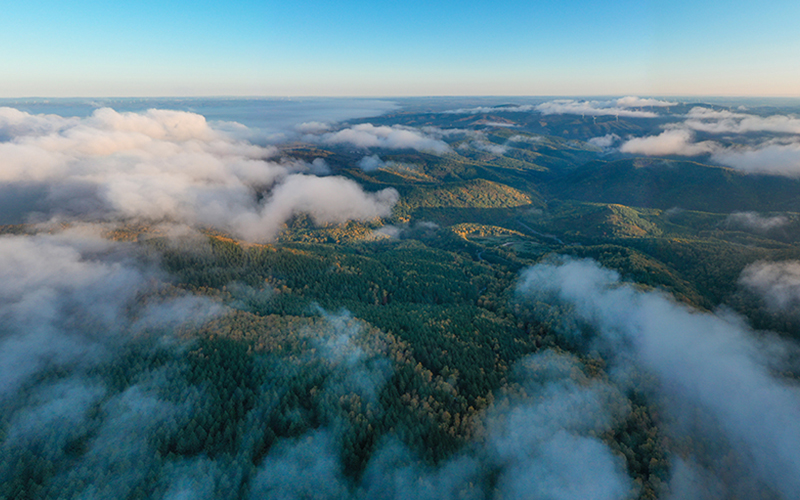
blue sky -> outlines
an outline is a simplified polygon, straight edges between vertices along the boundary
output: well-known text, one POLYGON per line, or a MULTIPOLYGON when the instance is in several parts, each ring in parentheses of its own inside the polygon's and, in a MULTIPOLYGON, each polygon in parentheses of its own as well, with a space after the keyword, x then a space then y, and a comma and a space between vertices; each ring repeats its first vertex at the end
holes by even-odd
POLYGON ((493 2, 465 0, 385 2, 355 0, 329 1, 147 1, 134 2, 29 0, 25 2, 6 2, 0 24, 0 97, 57 96, 313 95, 324 96, 479 95, 800 95, 800 32, 795 25, 800 16, 800 1, 623 1, 567 0, 548 2, 520 1, 493 2))

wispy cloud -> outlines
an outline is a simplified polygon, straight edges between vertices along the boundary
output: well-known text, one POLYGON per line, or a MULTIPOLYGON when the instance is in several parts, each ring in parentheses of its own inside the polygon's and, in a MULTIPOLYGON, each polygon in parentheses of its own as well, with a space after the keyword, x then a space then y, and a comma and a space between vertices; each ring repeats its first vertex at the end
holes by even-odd
POLYGON ((677 105, 677 102, 673 102, 650 98, 642 98, 634 96, 626 96, 613 101, 617 106, 626 108, 631 107, 668 107, 677 105))
POLYGON ((450 110, 443 112, 451 114, 479 114, 532 112, 537 111, 545 115, 554 114, 574 114, 594 116, 618 116, 651 118, 659 115, 654 112, 630 108, 641 108, 666 107, 675 105, 678 103, 649 98, 643 98, 632 96, 605 101, 593 100, 584 100, 564 99, 556 100, 534 105, 483 106, 450 110))
POLYGON ((369 123, 364 123, 333 132, 326 133, 320 136, 306 136, 305 138, 312 141, 319 141, 325 144, 349 144, 361 148, 412 149, 420 151, 430 151, 438 153, 444 153, 450 151, 449 146, 444 142, 436 138, 429 136, 417 129, 397 125, 391 126, 376 126, 369 123))
POLYGON ((502 145, 496 144, 486 141, 473 141, 471 143, 472 147, 478 150, 486 152, 497 156, 501 156, 508 151, 508 147, 502 145))
POLYGON ((629 139, 620 146, 620 151, 625 153, 640 154, 651 156, 675 155, 688 156, 696 156, 711 153, 717 149, 716 143, 707 141, 698 143, 694 141, 694 137, 691 131, 681 129, 669 129, 656 136, 651 136, 629 139))
POLYGON ((0 317, 5 326, 0 333, 0 400, 5 395, 12 394, 30 377, 46 368, 93 366, 107 359, 134 334, 143 329, 170 327, 192 319, 202 320, 219 311, 219 307, 208 301, 191 296, 180 297, 137 308, 139 315, 131 317, 132 305, 136 296, 151 290, 153 280, 159 276, 157 270, 144 268, 130 257, 124 247, 101 238, 95 228, 79 227, 69 231, 49 235, 0 237, 0 317))
MULTIPOLYGON (((661 292, 644 292, 621 282, 618 274, 587 260, 562 260, 533 266, 522 274, 519 292, 530 299, 531 307, 546 303, 563 305, 562 333, 578 341, 588 342, 587 348, 603 350, 610 359, 615 377, 623 377, 632 369, 644 370, 657 378, 662 405, 678 422, 705 419, 698 427, 720 433, 719 439, 709 433, 702 437, 730 448, 743 471, 787 498, 800 496, 800 463, 796 451, 800 443, 800 424, 795 417, 800 408, 800 393, 795 385, 773 374, 772 369, 777 361, 766 356, 786 351, 778 341, 767 347, 768 340, 756 336, 741 319, 729 313, 703 313, 678 303, 661 292), (586 332, 595 332, 587 340, 586 332)), ((772 283, 775 274, 770 270, 766 279, 758 282, 772 283)), ((677 427, 670 430, 680 435, 690 430, 677 427)))
POLYGON ((497 407, 505 409, 489 415, 488 451, 496 462, 504 465, 498 480, 498 487, 506 498, 548 498, 559 499, 578 498, 619 499, 626 498, 631 491, 632 484, 624 469, 624 463, 596 436, 611 428, 629 409, 626 399, 609 384, 583 376, 576 360, 570 356, 547 351, 522 360, 516 368, 527 397, 501 402, 497 407))
POLYGON ((754 212, 733 212, 727 217, 726 222, 729 226, 738 226, 747 229, 758 231, 767 231, 787 225, 790 219, 784 215, 765 216, 754 212))
POLYGON ((649 99, 643 99, 636 97, 626 97, 620 99, 604 101, 590 100, 577 100, 569 99, 555 100, 537 105, 535 109, 544 115, 557 114, 566 114, 596 116, 614 116, 640 118, 653 118, 659 115, 655 112, 631 108, 641 108, 664 107, 676 104, 671 102, 649 99))
POLYGON ((536 106, 530 105, 521 105, 517 106, 494 106, 492 107, 482 106, 470 108, 462 108, 444 111, 443 113, 450 114, 477 114, 508 113, 512 113, 529 112, 534 110, 536 106))
POLYGON ((761 261, 750 264, 744 269, 738 282, 745 287, 759 294, 773 308, 777 310, 787 310, 800 304, 800 261, 792 260, 793 261, 771 262, 761 261))

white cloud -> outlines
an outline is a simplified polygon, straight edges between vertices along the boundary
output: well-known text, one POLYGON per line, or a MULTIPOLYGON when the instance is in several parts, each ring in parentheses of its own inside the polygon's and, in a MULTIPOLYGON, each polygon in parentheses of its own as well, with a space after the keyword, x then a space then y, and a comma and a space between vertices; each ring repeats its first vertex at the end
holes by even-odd
POLYGON ((316 175, 327 175, 331 173, 331 169, 327 162, 322 158, 316 158, 308 165, 309 173, 316 175))
MULTIPOLYGON (((334 132, 323 134, 318 140, 326 144, 351 144, 360 148, 412 149, 420 151, 430 151, 438 153, 444 153, 450 150, 449 146, 441 140, 428 136, 416 129, 396 125, 392 126, 375 126, 368 123, 357 125, 334 132)), ((306 137, 311 140, 315 140, 315 137, 306 137)))
POLYGON ((510 128, 514 128, 520 126, 514 123, 499 122, 495 121, 482 120, 475 123, 477 124, 491 127, 510 128))
POLYGON ((451 128, 443 128, 431 126, 424 126, 419 129, 432 138, 441 140, 446 137, 459 136, 464 136, 478 139, 485 138, 486 134, 482 131, 478 130, 451 128))
POLYGON ((314 222, 319 224, 342 223, 352 219, 365 220, 389 216, 392 208, 399 198, 397 191, 390 188, 374 193, 365 193, 356 183, 341 177, 320 177, 298 174, 294 174, 287 177, 271 191, 270 197, 258 207, 258 211, 242 210, 237 207, 207 205, 202 214, 206 219, 214 221, 215 214, 223 214, 224 220, 219 220, 217 225, 225 225, 249 240, 260 240, 269 239, 279 232, 283 223, 297 213, 308 213, 314 222), (236 214, 232 219, 226 216, 231 213, 236 214))
POLYGON ((651 156, 673 155, 694 156, 710 153, 714 151, 718 147, 712 142, 703 142, 697 143, 693 142, 693 135, 690 131, 682 129, 671 129, 663 132, 657 136, 650 136, 630 139, 620 146, 620 151, 625 153, 640 154, 651 156))
POLYGON ((525 112, 538 111, 544 114, 575 114, 595 116, 605 115, 635 117, 656 117, 656 113, 650 111, 632 110, 628 108, 659 107, 666 107, 678 104, 676 103, 656 99, 627 96, 618 99, 605 101, 589 100, 580 101, 571 99, 556 100, 535 105, 502 106, 463 108, 445 111, 444 113, 453 114, 480 114, 504 112, 525 112))
POLYGON ((444 111, 443 113, 450 114, 483 114, 503 112, 530 112, 536 108, 532 105, 521 105, 517 106, 500 106, 488 107, 484 106, 469 108, 462 108, 444 111))
MULTIPOLYGON (((647 118, 652 118, 659 115, 652 111, 644 111, 630 108, 636 98, 631 97, 618 100, 604 101, 581 101, 570 99, 555 100, 537 105, 535 109, 544 115, 557 114, 566 114, 596 116, 613 116, 647 118)), ((651 103, 648 107, 653 106, 651 103)))
POLYGON ((297 131, 303 134, 320 134, 326 132, 330 130, 330 124, 325 123, 316 121, 306 122, 296 125, 295 128, 297 131))
MULTIPOLYGON (((724 133, 743 133, 756 129, 745 124, 736 130, 731 126, 720 122, 704 124, 704 128, 688 122, 671 127, 656 136, 649 136, 629 139, 620 146, 619 150, 624 153, 641 154, 652 156, 674 155, 687 156, 697 156, 710 153, 710 161, 749 173, 788 176, 793 177, 800 176, 800 139, 771 139, 755 145, 743 145, 725 146, 714 141, 694 142, 694 132, 684 125, 707 132, 724 133)), ((731 114, 728 112, 714 112, 716 114, 731 114)), ((769 131, 766 127, 760 131, 769 131)))
POLYGON ((749 173, 791 176, 800 176, 800 137, 794 136, 764 140, 760 144, 740 145, 724 145, 711 141, 694 142, 694 131, 710 134, 744 134, 756 132, 777 134, 800 134, 800 119, 785 115, 776 115, 764 117, 725 110, 715 110, 703 107, 694 107, 687 115, 683 122, 667 125, 665 131, 658 135, 630 139, 620 146, 620 152, 650 155, 671 155, 694 156, 711 153, 711 161, 749 173))
POLYGON ((716 134, 731 133, 742 134, 750 132, 767 132, 800 134, 800 119, 785 115, 775 115, 764 117, 749 114, 737 113, 725 110, 716 110, 700 107, 695 107, 689 112, 683 125, 694 130, 716 134))
MULTIPOLYGON (((312 210, 314 219, 323 222, 343 221, 348 218, 365 219, 388 215, 398 196, 393 189, 374 194, 364 193, 356 183, 342 178, 297 176, 301 172, 330 173, 324 160, 318 159, 311 163, 289 160, 269 160, 277 155, 276 148, 255 146, 212 128, 200 114, 154 109, 143 113, 119 113, 105 107, 82 119, 67 119, 45 115, 33 115, 0 107, 0 132, 8 139, 0 144, 3 167, 0 171, 0 183, 38 183, 47 187, 48 199, 44 211, 50 214, 66 214, 107 218, 139 218, 156 221, 165 219, 195 225, 208 225, 234 232, 237 236, 265 240, 272 239, 288 217, 305 209, 312 210), (302 192, 288 193, 289 186, 302 192), (342 191, 351 197, 345 201, 341 196, 342 191), (267 201, 259 201, 259 193, 264 194, 267 201)), ((394 141, 409 140, 405 133, 394 141)))
POLYGON ((649 98, 642 98, 634 96, 625 96, 614 101, 617 106, 622 107, 667 107, 677 105, 678 103, 649 98))
POLYGON ((716 150, 711 158, 713 161, 750 173, 780 175, 796 177, 800 175, 800 140, 792 142, 785 142, 772 140, 757 146, 741 147, 732 147, 716 150))

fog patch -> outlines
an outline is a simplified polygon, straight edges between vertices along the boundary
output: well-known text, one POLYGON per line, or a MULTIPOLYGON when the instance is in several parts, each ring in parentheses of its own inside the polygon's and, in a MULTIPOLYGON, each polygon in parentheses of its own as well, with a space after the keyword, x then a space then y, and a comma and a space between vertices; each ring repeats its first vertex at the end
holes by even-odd
POLYGON ((403 232, 403 228, 392 225, 385 225, 373 231, 370 236, 370 239, 374 239, 378 240, 383 239, 398 239, 403 232))
POLYGON ((365 171, 371 171, 383 168, 387 164, 377 155, 372 155, 370 156, 364 156, 357 164, 358 167, 365 171))
POLYGON ((789 218, 783 215, 766 216, 753 212, 733 212, 726 219, 726 224, 756 231, 763 232, 785 226, 789 223, 789 218))
POLYGON ((522 142, 534 144, 540 143, 544 141, 544 137, 536 135, 513 135, 508 140, 509 143, 518 142, 522 142))
POLYGON ((377 240, 411 238, 423 238, 433 236, 440 226, 432 221, 420 221, 412 224, 385 225, 375 230, 370 234, 369 239, 377 240))
POLYGON ((287 500, 297 498, 313 498, 323 500, 336 500, 348 497, 347 484, 343 476, 334 440, 326 430, 318 430, 291 441, 279 442, 264 461, 254 479, 251 491, 251 499, 266 499, 287 500))
POLYGON ((146 288, 150 273, 128 263, 125 255, 109 255, 106 260, 90 254, 102 252, 105 248, 89 248, 85 257, 79 247, 88 245, 80 240, 74 243, 64 236, 10 236, 0 237, 0 329, 0 398, 13 395, 27 380, 41 370, 58 367, 66 368, 76 364, 92 365, 108 358, 116 346, 125 341, 126 308, 138 293, 146 288))
POLYGON ((378 498, 390 500, 418 499, 423 500, 479 500, 484 498, 482 481, 483 465, 474 457, 460 455, 442 464, 437 468, 428 467, 396 439, 390 439, 375 453, 366 470, 356 498, 378 498))
POLYGON ((800 306, 800 261, 793 261, 772 262, 760 261, 749 264, 742 272, 739 279, 739 283, 748 289, 756 293, 764 299, 771 308, 781 311, 785 311, 800 306))
POLYGON ((606 383, 589 379, 582 375, 575 359, 548 351, 526 358, 516 367, 526 396, 498 404, 498 412, 489 413, 488 450, 494 461, 502 466, 497 486, 506 498, 539 498, 566 499, 581 498, 614 499, 627 498, 634 488, 625 471, 624 459, 615 455, 597 436, 608 429, 629 411, 627 400, 614 388, 606 383))
POLYGON ((498 156, 501 156, 507 152, 508 148, 505 146, 496 144, 486 141, 473 141, 471 144, 473 148, 482 151, 498 156))
POLYGON ((614 133, 610 133, 603 136, 595 137, 588 140, 587 142, 597 147, 604 149, 608 149, 621 140, 621 137, 614 133))
POLYGON ((327 132, 331 129, 331 125, 327 123, 315 121, 310 122, 306 122, 296 125, 295 128, 297 131, 303 134, 319 134, 327 132))
MULTIPOLYGON (((700 418, 700 428, 715 429, 737 455, 740 466, 747 468, 752 475, 787 498, 796 498, 800 492, 800 460, 796 452, 800 442, 800 426, 794 417, 800 409, 800 393, 796 385, 773 375, 771 369, 777 363, 772 357, 784 351, 780 345, 768 346, 765 339, 758 339, 742 319, 730 313, 703 313, 676 302, 665 294, 655 291, 640 291, 631 285, 622 283, 618 273, 602 268, 593 261, 564 259, 537 265, 523 272, 518 290, 531 307, 548 311, 546 304, 561 304, 564 308, 560 313, 562 334, 606 352, 620 376, 631 369, 642 369, 656 377, 659 382, 659 394, 670 413, 679 421, 700 418)), ((715 439, 711 434, 704 439, 715 439)))

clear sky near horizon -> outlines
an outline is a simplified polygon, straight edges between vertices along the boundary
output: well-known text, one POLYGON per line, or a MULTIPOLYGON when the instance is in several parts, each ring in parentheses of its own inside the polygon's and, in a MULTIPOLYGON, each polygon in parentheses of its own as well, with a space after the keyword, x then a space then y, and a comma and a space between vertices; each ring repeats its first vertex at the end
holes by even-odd
POLYGON ((434 95, 720 95, 800 96, 800 3, 795 0, 623 1, 572 0, 495 2, 466 0, 380 2, 357 0, 243 1, 199 0, 116 2, 89 0, 32 0, 5 3, 0 21, 0 97, 133 96, 399 96, 434 95))

